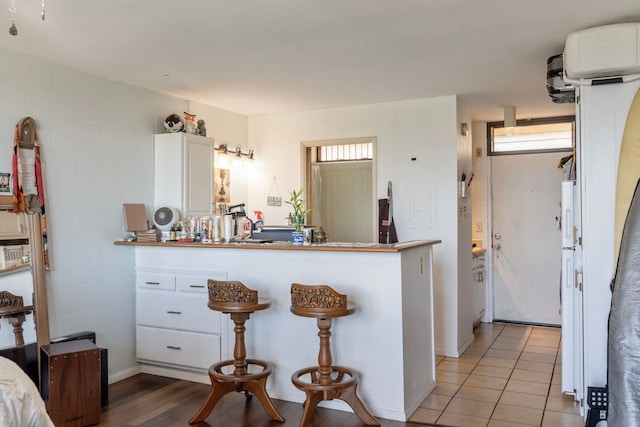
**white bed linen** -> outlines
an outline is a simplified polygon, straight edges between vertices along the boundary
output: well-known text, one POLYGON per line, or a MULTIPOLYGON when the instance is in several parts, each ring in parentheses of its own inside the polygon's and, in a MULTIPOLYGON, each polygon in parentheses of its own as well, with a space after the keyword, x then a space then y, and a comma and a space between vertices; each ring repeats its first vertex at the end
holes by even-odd
POLYGON ((0 427, 55 427, 47 413, 46 408, 37 388, 33 382, 18 365, 6 358, 0 357, 0 427))

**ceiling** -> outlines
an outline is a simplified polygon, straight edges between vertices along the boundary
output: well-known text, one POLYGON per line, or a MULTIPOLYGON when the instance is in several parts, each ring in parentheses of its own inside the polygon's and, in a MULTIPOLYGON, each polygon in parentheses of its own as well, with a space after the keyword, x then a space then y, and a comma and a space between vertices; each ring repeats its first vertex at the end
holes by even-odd
POLYGON ((212 0, 169 1, 165 0, 67 0, 46 2, 46 21, 40 19, 41 0, 19 0, 15 16, 18 36, 7 33, 12 20, 5 0, 0 11, 0 24, 8 29, 0 37, 0 46, 112 79, 248 115, 308 110, 457 94, 470 106, 474 121, 503 120, 503 106, 516 106, 518 119, 573 114, 574 104, 554 104, 546 94, 546 59, 562 52, 567 35, 580 29, 612 23, 640 21, 639 0, 212 0))

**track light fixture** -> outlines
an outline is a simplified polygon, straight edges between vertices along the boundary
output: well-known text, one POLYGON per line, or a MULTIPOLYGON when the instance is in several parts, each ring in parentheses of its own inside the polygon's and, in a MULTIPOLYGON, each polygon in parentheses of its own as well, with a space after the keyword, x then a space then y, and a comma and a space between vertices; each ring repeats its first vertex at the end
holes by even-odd
POLYGON ((250 160, 254 160, 254 148, 252 147, 249 148, 248 152, 242 152, 241 146, 240 144, 236 145, 235 149, 233 151, 229 150, 228 143, 227 141, 223 141, 219 146, 214 148, 214 149, 222 154, 232 155, 239 158, 246 157, 250 160))

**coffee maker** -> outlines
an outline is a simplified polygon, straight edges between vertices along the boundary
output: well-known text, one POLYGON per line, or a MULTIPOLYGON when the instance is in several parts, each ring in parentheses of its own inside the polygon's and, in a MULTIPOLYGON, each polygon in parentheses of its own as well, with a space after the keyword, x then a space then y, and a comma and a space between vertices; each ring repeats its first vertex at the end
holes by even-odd
POLYGON ((247 215, 245 211, 245 203, 234 205, 228 207, 227 214, 232 216, 232 232, 234 237, 244 238, 248 238, 252 237, 253 233, 253 222, 247 215), (248 231, 247 228, 247 223, 248 221, 248 231))

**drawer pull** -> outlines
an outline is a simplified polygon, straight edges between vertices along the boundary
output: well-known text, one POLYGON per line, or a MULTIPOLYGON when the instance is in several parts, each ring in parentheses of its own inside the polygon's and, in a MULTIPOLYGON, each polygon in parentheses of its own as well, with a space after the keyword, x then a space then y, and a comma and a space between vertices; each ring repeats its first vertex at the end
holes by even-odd
POLYGON ((179 311, 167 310, 167 313, 170 314, 183 314, 179 311))
POLYGON ((167 349, 176 350, 181 350, 181 347, 177 346, 167 345, 166 347, 167 349))
POLYGON ((205 288, 205 286, 203 285, 189 285, 190 288, 205 288))
POLYGON ((160 282, 158 282, 146 281, 145 284, 150 285, 160 285, 160 282))

